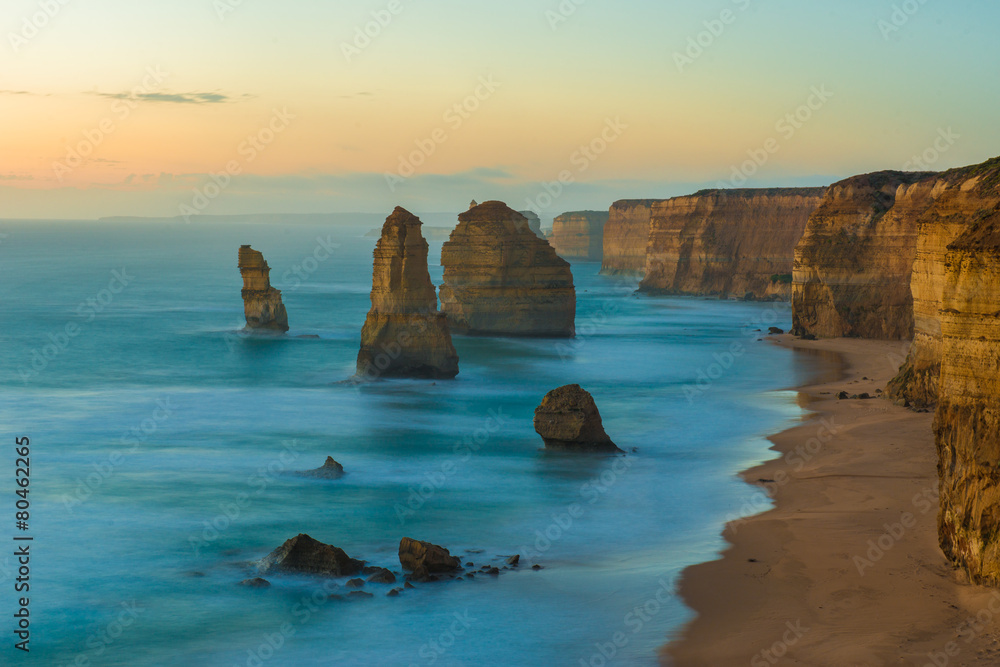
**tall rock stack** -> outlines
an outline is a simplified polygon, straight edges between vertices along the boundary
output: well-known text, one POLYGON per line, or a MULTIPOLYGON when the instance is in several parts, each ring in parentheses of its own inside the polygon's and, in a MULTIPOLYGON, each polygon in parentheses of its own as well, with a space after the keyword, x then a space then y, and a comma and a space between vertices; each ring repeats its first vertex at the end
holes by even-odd
POLYGON ((645 276, 639 288, 643 293, 700 295, 771 300, 788 299, 791 295, 792 268, 796 246, 810 217, 823 200, 826 188, 777 188, 763 189, 710 190, 653 204, 646 258, 645 276))
POLYGON ((647 248, 650 231, 650 225, 653 205, 663 200, 644 199, 646 200, 619 200, 610 207, 608 222, 604 225, 603 240, 602 265, 601 273, 605 275, 614 275, 642 277, 645 273, 647 248))
POLYGON ((421 233, 421 220, 398 206, 387 219, 374 253, 372 304, 362 331, 361 347, 357 363, 357 376, 367 378, 386 377, 453 378, 458 374, 458 355, 453 345, 445 315, 438 312, 435 288, 430 279, 427 262, 428 246, 421 233))
POLYGON ((793 331, 798 334, 812 334, 824 337, 859 337, 892 340, 910 338, 913 328, 913 311, 910 282, 916 250, 918 215, 929 204, 928 189, 916 184, 934 175, 929 173, 885 171, 850 178, 832 185, 820 208, 812 216, 795 253, 793 296, 793 331))
POLYGON ((942 354, 938 387, 939 401, 935 422, 940 488, 939 536, 942 549, 949 558, 965 569, 973 582, 993 586, 1000 585, 1000 409, 1000 205, 977 213, 971 227, 948 247, 944 263, 944 286, 941 307, 942 354))
POLYGON ((498 201, 489 201, 459 215, 459 223, 443 247, 441 261, 444 268, 444 283, 440 289, 441 309, 446 315, 453 331, 473 335, 558 337, 575 336, 575 289, 569 263, 559 257, 549 243, 535 235, 528 227, 524 216, 498 201))
POLYGON ((527 211, 520 211, 521 215, 527 219, 529 228, 540 238, 544 238, 541 229, 541 220, 537 213, 528 209, 527 211))
POLYGON ((979 222, 1000 203, 1000 157, 981 164, 950 170, 923 182, 916 188, 910 188, 897 199, 897 207, 912 199, 921 199, 928 203, 913 218, 916 227, 915 256, 910 284, 913 301, 913 342, 907 359, 898 376, 889 385, 890 396, 907 400, 913 407, 926 407, 936 404, 938 396, 938 379, 941 372, 942 346, 942 312, 950 244, 979 222))
POLYGON ((601 261, 603 253, 604 229, 610 213, 601 211, 566 212, 554 219, 553 231, 549 241, 560 257, 593 261, 601 261))
POLYGON ((286 309, 282 302, 281 292, 270 285, 269 278, 269 267, 260 252, 252 249, 250 245, 242 245, 239 250, 238 265, 244 282, 242 291, 247 329, 283 333, 289 329, 286 309))

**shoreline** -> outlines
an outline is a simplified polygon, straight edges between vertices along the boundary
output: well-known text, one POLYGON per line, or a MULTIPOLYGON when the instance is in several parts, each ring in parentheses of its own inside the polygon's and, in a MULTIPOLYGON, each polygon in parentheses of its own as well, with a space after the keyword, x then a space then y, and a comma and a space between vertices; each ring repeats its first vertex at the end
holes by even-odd
POLYGON ((1000 591, 968 584, 964 574, 947 563, 937 542, 937 459, 932 428, 933 415, 895 406, 885 398, 837 400, 838 392, 877 394, 893 376, 900 361, 900 342, 851 339, 803 341, 786 334, 770 339, 795 351, 837 355, 841 362, 839 378, 826 374, 797 389, 800 404, 811 412, 800 424, 769 438, 777 458, 739 473, 748 484, 747 499, 772 499, 773 509, 727 524, 723 532, 728 545, 718 559, 685 568, 678 583, 678 594, 697 615, 659 652, 661 664, 682 667, 745 665, 832 665, 897 666, 1000 665, 1000 591))

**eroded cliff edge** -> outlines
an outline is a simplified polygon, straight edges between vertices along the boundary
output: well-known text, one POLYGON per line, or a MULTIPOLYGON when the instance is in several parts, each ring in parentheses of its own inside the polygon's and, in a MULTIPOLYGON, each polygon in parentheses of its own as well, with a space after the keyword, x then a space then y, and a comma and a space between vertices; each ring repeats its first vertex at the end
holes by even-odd
POLYGON ((795 247, 802 235, 810 216, 822 202, 826 188, 776 188, 763 189, 705 190, 695 194, 653 203, 647 247, 645 276, 639 288, 641 292, 656 294, 681 294, 760 299, 789 299, 791 292, 791 278, 795 247))
POLYGON ((444 283, 440 289, 441 307, 453 331, 472 335, 570 337, 575 335, 576 295, 569 263, 557 255, 553 247, 530 229, 524 216, 498 201, 490 201, 477 206, 459 215, 459 223, 442 249, 441 263, 444 269, 444 283))
MULTIPOLYGON (((943 264, 943 299, 941 305, 941 358, 939 388, 940 399, 935 421, 940 489, 939 538, 943 550, 950 559, 965 569, 974 583, 1000 586, 1000 380, 1000 209, 999 205, 977 212, 975 221, 948 247, 943 264)), ((991 173, 979 173, 975 185, 964 179, 965 193, 996 186, 997 174, 991 168, 991 173)))
POLYGON ((453 345, 445 315, 438 311, 435 287, 431 282, 427 266, 428 245, 421 233, 421 220, 403 208, 397 207, 384 224, 381 237, 374 250, 372 304, 362 331, 361 346, 357 362, 357 377, 372 379, 379 377, 451 378, 458 374, 458 355, 453 345))
POLYGON ((281 292, 270 285, 269 278, 270 269, 261 252, 252 249, 251 245, 242 245, 239 250, 238 265, 243 281, 242 297, 244 302, 246 329, 266 332, 283 333, 289 329, 286 309, 281 298, 281 292))
POLYGON ((649 236, 650 223, 653 205, 663 200, 649 199, 621 200, 614 203, 609 210, 609 218, 605 225, 603 235, 602 274, 643 277, 646 266, 646 252, 649 236))
POLYGON ((814 212, 795 251, 792 294, 794 333, 831 337, 859 337, 879 339, 905 339, 911 336, 913 328, 913 310, 910 283, 916 249, 918 216, 929 204, 929 188, 916 185, 934 174, 884 171, 850 178, 832 185, 820 207, 814 212))
POLYGON ((604 230, 610 213, 602 211, 578 211, 564 213, 554 219, 552 234, 548 240, 559 256, 565 259, 578 259, 590 261, 601 261, 603 254, 604 230))

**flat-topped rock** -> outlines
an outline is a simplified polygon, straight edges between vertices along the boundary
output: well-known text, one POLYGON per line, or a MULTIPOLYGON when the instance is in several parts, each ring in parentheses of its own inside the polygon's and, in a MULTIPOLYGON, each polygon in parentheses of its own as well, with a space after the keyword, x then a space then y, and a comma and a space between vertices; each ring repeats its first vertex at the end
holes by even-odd
POLYGON ((252 249, 251 245, 244 245, 239 248, 238 264, 243 280, 242 295, 244 302, 246 329, 280 333, 287 332, 289 328, 287 314, 281 298, 281 292, 270 285, 269 278, 270 269, 261 252, 252 249))

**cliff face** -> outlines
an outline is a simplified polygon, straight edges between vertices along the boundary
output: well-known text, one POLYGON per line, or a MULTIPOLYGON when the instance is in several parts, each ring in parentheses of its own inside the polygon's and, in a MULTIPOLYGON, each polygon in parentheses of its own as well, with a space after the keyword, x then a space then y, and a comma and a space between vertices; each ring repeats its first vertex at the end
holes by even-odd
POLYGON ((999 206, 979 213, 969 229, 950 245, 944 261, 944 284, 940 323, 941 331, 940 400, 935 422, 940 490, 939 536, 942 549, 949 558, 967 571, 974 582, 995 586, 1000 585, 1000 409, 1000 210, 999 206))
POLYGON ((422 236, 420 219, 398 206, 384 224, 381 237, 374 252, 373 285, 371 295, 372 306, 363 328, 357 366, 358 377, 388 377, 451 378, 458 374, 458 356, 453 345, 445 316, 437 311, 437 297, 429 276, 427 263, 428 245, 422 236))
POLYGON ((540 238, 545 238, 541 230, 541 220, 535 212, 529 210, 527 211, 520 211, 521 215, 527 219, 529 228, 534 234, 540 238))
POLYGON ((822 201, 825 188, 790 188, 780 189, 705 190, 694 195, 670 199, 653 205, 647 249, 645 277, 638 289, 647 293, 733 296, 760 299, 789 298, 794 250, 810 216, 822 201))
POLYGON ((539 238, 528 228, 524 217, 501 202, 492 201, 480 205, 460 215, 458 225, 442 249, 441 263, 444 269, 444 283, 440 289, 441 307, 454 331, 477 335, 570 337, 575 334, 575 291, 570 267, 545 240, 539 238))
POLYGON ((289 329, 286 310, 281 299, 281 292, 270 285, 269 278, 269 267, 260 252, 254 250, 248 245, 244 245, 239 248, 238 264, 243 280, 242 296, 244 301, 245 318, 247 323, 246 329, 257 330, 285 333, 289 329))
POLYGON ((601 261, 603 254, 604 230, 609 218, 609 212, 593 211, 567 212, 554 219, 553 230, 549 242, 554 248, 559 256, 568 259, 581 259, 593 261, 601 261))
POLYGON ((602 275, 624 275, 643 276, 646 268, 646 253, 649 235, 652 206, 661 200, 620 200, 611 206, 608 220, 604 227, 603 246, 602 275))
POLYGON ((890 397, 907 399, 914 407, 926 407, 936 403, 938 396, 938 381, 943 350, 941 310, 945 291, 948 248, 951 243, 1000 203, 1000 158, 978 165, 951 170, 921 184, 922 196, 931 201, 916 219, 917 232, 915 255, 910 287, 913 299, 914 334, 910 353, 898 377, 889 384, 890 397))
POLYGON ((930 203, 929 188, 914 184, 926 179, 933 174, 886 171, 853 177, 832 185, 822 204, 811 217, 795 253, 793 277, 793 332, 828 337, 860 337, 880 339, 905 339, 911 336, 913 328, 913 310, 910 281, 916 249, 918 216, 930 203))

